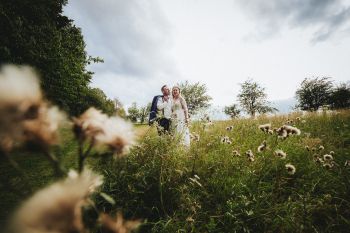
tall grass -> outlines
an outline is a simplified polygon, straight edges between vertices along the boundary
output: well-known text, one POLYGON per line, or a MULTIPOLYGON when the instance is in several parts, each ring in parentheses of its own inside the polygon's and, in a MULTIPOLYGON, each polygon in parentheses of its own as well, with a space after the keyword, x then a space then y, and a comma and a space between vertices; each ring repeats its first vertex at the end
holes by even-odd
POLYGON ((266 134, 258 129, 258 124, 271 123, 273 127, 279 127, 286 122, 287 118, 294 119, 299 115, 272 117, 261 117, 254 120, 246 119, 218 122, 205 130, 201 122, 192 124, 191 131, 200 135, 200 141, 193 141, 190 150, 180 147, 177 139, 170 136, 158 137, 153 130, 146 133, 139 146, 134 148, 129 156, 119 161, 105 161, 98 164, 97 169, 103 171, 106 181, 103 190, 116 201, 114 205, 102 198, 97 198, 97 205, 101 210, 115 212, 118 208, 128 217, 145 219, 144 223, 141 227, 140 232, 347 232, 350 228, 350 175, 349 167, 344 167, 344 162, 349 158, 350 136, 350 112, 341 112, 336 114, 308 114, 294 124, 303 132, 300 136, 292 136, 283 141, 275 135, 266 134), (334 166, 328 169, 314 161, 313 155, 317 152, 320 156, 334 150, 334 166), (281 159, 272 154, 276 149, 281 149, 287 153, 286 159, 281 159), (292 175, 288 174, 285 167, 288 162, 296 166, 296 173, 292 175), (255 155, 255 161, 250 163, 244 154, 250 148, 255 155), (265 139, 269 148, 261 153, 257 153, 257 148, 265 139), (233 144, 224 144, 220 142, 220 136, 229 136, 233 144), (232 150, 238 150, 242 156, 234 156, 232 150), (304 146, 315 147, 314 151, 307 151, 304 146), (227 131, 225 127, 233 125, 233 131, 227 131), (320 145, 326 148, 322 151, 317 150, 320 145))
MULTIPOLYGON (((88 158, 87 163, 95 170, 104 175, 105 179, 102 189, 103 195, 94 196, 96 204, 95 208, 101 211, 114 213, 121 211, 126 218, 143 219, 139 232, 350 232, 350 168, 344 166, 345 161, 350 159, 350 111, 343 111, 338 113, 309 114, 302 116, 301 120, 293 123, 302 131, 301 135, 289 137, 285 140, 278 139, 276 135, 267 134, 258 129, 259 124, 271 123, 273 127, 279 127, 286 122, 287 118, 295 120, 300 114, 296 113, 288 116, 262 117, 255 119, 240 119, 229 121, 215 122, 213 126, 205 127, 202 122, 196 122, 191 125, 191 132, 199 135, 199 141, 192 141, 191 148, 187 149, 181 146, 178 138, 167 135, 159 137, 154 128, 138 127, 140 138, 138 145, 133 148, 128 156, 115 160, 110 156, 94 157, 88 158), (321 156, 334 150, 334 166, 329 169, 314 161, 314 154, 321 156), (297 168, 294 175, 289 175, 284 167, 289 162, 297 168), (287 153, 286 159, 281 159, 273 154, 276 149, 281 149, 287 153), (244 153, 251 149, 255 156, 255 162, 250 162, 244 153), (266 139, 268 149, 258 154, 257 148, 266 139), (221 143, 221 136, 228 136, 233 144, 221 143), (232 150, 238 150, 241 156, 235 156, 232 150), (226 131, 227 126, 233 126, 233 130, 226 131), (324 146, 325 150, 319 150, 320 145, 324 146)), ((36 154, 25 154, 19 150, 13 156, 29 176, 30 184, 23 184, 16 174, 5 161, 1 161, 1 213, 3 220, 20 201, 36 190, 46 185, 54 180, 54 173, 48 162, 36 154), (26 186, 34 188, 29 190, 26 186)), ((64 138, 60 159, 69 167, 77 167, 76 153, 78 149, 70 130, 63 130, 64 138)), ((97 218, 96 211, 87 212, 86 218, 97 218)))

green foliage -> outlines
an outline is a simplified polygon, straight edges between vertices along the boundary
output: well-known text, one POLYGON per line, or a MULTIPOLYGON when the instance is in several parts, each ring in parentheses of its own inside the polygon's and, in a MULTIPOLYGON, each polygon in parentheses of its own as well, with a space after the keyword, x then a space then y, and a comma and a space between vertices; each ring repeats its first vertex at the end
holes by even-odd
POLYGON ((101 89, 97 88, 88 88, 86 93, 85 94, 84 101, 82 101, 80 106, 78 107, 82 108, 82 111, 92 106, 103 111, 105 113, 109 115, 113 115, 115 112, 115 106, 113 101, 107 98, 107 97, 101 89))
MULTIPOLYGON (((107 155, 88 158, 89 165, 105 176, 101 195, 95 196, 96 210, 113 213, 121 211, 126 218, 141 219, 145 220, 138 232, 346 232, 350 225, 350 167, 343 165, 349 159, 350 143, 350 111, 340 111, 339 113, 323 114, 310 113, 304 117, 297 113, 286 116, 274 117, 261 116, 255 119, 235 119, 228 121, 216 122, 211 126, 205 126, 200 122, 196 122, 191 125, 191 132, 199 134, 201 140, 192 142, 191 148, 187 150, 179 145, 179 139, 170 135, 158 137, 155 129, 142 126, 147 132, 126 157, 116 160, 107 155), (289 137, 285 140, 278 139, 275 135, 269 135, 258 129, 258 125, 270 122, 274 128, 284 124, 289 119, 293 119, 296 127, 302 131, 301 135, 289 137), (314 154, 323 155, 329 153, 334 150, 334 166, 329 169, 314 161, 314 154), (285 169, 285 163, 292 163, 296 168, 295 175, 289 175, 285 169), (276 149, 281 149, 287 153, 286 159, 281 159, 272 154, 276 149), (250 163, 244 153, 251 148, 255 156, 255 161, 250 163), (264 139, 267 143, 267 149, 260 153, 256 149, 264 139), (220 138, 224 134, 232 140, 232 144, 221 143, 220 138), (232 150, 238 150, 241 156, 234 156, 232 150), (226 131, 227 126, 233 126, 233 131, 226 131), (320 145, 324 146, 324 150, 319 149, 320 145), (309 145, 310 151, 304 148, 309 145)), ((23 183, 13 178, 17 175, 5 160, 0 157, 1 183, 1 215, 3 219, 29 192, 23 183)), ((48 162, 38 155, 32 154, 23 154, 18 152, 13 156, 25 170, 36 189, 52 181, 53 173, 48 162), (38 173, 42 179, 37 179, 38 173)), ((65 130, 61 160, 76 167, 76 154, 77 147, 70 132, 65 130)))
MULTIPOLYGON (((92 73, 86 70, 86 66, 92 62, 103 62, 101 58, 88 57, 85 51, 85 43, 82 36, 81 29, 76 27, 71 20, 62 14, 62 7, 68 2, 65 0, 53 0, 49 1, 33 0, 4 0, 0 2, 0 58, 1 64, 9 63, 30 65, 36 68, 41 75, 42 86, 47 98, 59 106, 72 115, 78 115, 90 105, 87 99, 96 99, 96 94, 94 90, 87 87, 90 82, 92 73)), ((106 112, 110 112, 110 101, 102 102, 100 97, 98 101, 91 101, 100 104, 99 108, 106 110, 106 112)))
POLYGON ((181 90, 181 94, 185 99, 187 103, 189 114, 193 115, 197 113, 200 109, 204 109, 209 107, 210 106, 210 102, 212 99, 207 93, 207 88, 205 84, 201 84, 198 82, 192 84, 187 81, 183 83, 178 84, 181 90))
POLYGON ((122 103, 118 98, 114 98, 115 108, 116 113, 119 117, 126 118, 126 113, 122 103))
POLYGON ((233 119, 239 117, 239 115, 241 111, 236 104, 232 104, 234 105, 226 106, 224 109, 224 113, 228 115, 233 119))
POLYGON ((332 90, 330 97, 330 101, 329 102, 331 106, 331 108, 336 109, 343 109, 350 108, 350 85, 346 83, 342 83, 340 84, 332 90))
POLYGON ((332 91, 333 85, 332 81, 330 81, 328 77, 324 77, 320 78, 314 78, 304 79, 300 85, 296 92, 296 96, 298 101, 298 107, 302 110, 314 111, 318 110, 320 106, 327 105, 329 102, 332 91))
POLYGON ((135 102, 133 102, 131 106, 128 109, 128 114, 127 118, 131 120, 133 122, 137 122, 137 121, 139 117, 139 110, 137 106, 137 103, 135 102))
POLYGON ((177 139, 170 136, 158 137, 153 129, 149 132, 123 161, 109 161, 99 164, 98 169, 103 170, 106 180, 102 190, 116 201, 115 206, 99 196, 97 207, 114 213, 118 207, 128 217, 148 219, 141 227, 140 232, 313 232, 338 232, 349 227, 350 187, 350 169, 342 166, 347 158, 350 145, 349 113, 341 113, 337 115, 310 115, 296 121, 296 126, 302 130, 302 135, 289 137, 285 140, 277 139, 276 135, 264 134, 257 126, 270 121, 275 128, 285 124, 287 118, 295 120, 298 115, 271 118, 261 117, 255 120, 246 119, 218 122, 206 129, 199 121, 191 126, 191 131, 200 134, 200 140, 192 142, 191 148, 187 151, 178 145, 177 139), (335 150, 334 160, 337 165, 329 170, 314 161, 313 153, 322 155, 335 150), (283 149, 288 155, 284 161, 273 154, 274 149, 283 149), (296 173, 290 176, 285 169, 285 163, 292 163, 296 168, 296 173), (322 144, 326 150, 312 152, 305 149, 306 145, 317 147, 322 144), (220 142, 220 135, 226 135, 232 138, 233 144, 224 144, 220 142), (263 140, 267 141, 268 149, 259 154, 257 148, 263 140), (250 163, 244 154, 249 149, 253 150, 255 161, 250 163), (238 150, 242 156, 233 156, 232 150, 238 150), (225 127, 234 125, 234 130, 228 132, 225 127), (195 175, 200 178, 194 183, 195 175))
POLYGON ((237 96, 241 106, 245 111, 253 117, 254 117, 256 113, 260 113, 261 114, 278 111, 276 108, 270 106, 270 103, 265 99, 267 99, 267 95, 265 92, 265 88, 261 87, 258 83, 253 81, 254 80, 248 80, 241 84, 241 88, 240 92, 237 96))
POLYGON ((148 103, 146 106, 140 107, 139 111, 139 115, 140 123, 145 123, 143 122, 147 121, 148 117, 151 107, 151 103, 148 103))

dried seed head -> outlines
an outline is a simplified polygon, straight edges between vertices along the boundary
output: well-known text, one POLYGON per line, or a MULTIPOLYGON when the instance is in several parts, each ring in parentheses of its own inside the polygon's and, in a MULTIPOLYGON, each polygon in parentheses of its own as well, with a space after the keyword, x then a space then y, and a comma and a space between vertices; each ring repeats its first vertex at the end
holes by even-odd
POLYGON ((285 159, 287 155, 285 152, 279 149, 277 149, 274 153, 274 154, 282 159, 285 159))
POLYGON ((295 174, 296 170, 295 166, 289 163, 290 164, 286 164, 285 167, 288 173, 288 174, 293 175, 295 174))
POLYGON ((88 198, 102 183, 102 178, 89 170, 84 170, 79 176, 69 176, 64 180, 53 184, 37 192, 28 200, 24 203, 16 213, 12 222, 12 226, 15 232, 25 232, 29 233, 44 232, 86 232, 82 220, 82 206, 86 203, 88 198))

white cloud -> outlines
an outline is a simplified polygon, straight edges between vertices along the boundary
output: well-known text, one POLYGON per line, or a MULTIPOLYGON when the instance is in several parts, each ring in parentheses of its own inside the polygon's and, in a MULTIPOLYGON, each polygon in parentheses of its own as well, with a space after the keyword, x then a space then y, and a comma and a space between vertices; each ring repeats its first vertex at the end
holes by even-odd
POLYGON ((231 105, 236 99, 240 84, 250 77, 265 87, 270 100, 292 98, 299 83, 306 77, 319 76, 331 76, 337 81, 349 80, 350 70, 346 61, 350 60, 348 35, 350 31, 348 27, 348 7, 339 0, 279 0, 263 1, 253 0, 239 0, 237 5, 230 0, 215 1, 211 0, 124 0, 110 1, 76 0, 70 1, 64 12, 82 29, 87 46, 88 55, 104 57, 105 63, 90 66, 95 73, 91 86, 100 87, 110 98, 117 97, 126 105, 136 102, 143 105, 151 101, 153 96, 160 93, 160 87, 164 84, 171 86, 186 79, 193 83, 198 81, 207 85, 210 94, 213 98, 213 105, 231 105), (309 43, 313 39, 324 43, 309 43), (256 40, 256 35, 260 35, 260 40, 256 40))

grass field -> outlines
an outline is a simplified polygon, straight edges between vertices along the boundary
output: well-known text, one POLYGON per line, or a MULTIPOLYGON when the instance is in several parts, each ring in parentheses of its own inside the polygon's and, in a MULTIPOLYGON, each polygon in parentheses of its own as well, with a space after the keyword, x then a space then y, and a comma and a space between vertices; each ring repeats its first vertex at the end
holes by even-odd
MULTIPOLYGON (((193 140, 189 151, 179 145, 178 139, 170 136, 157 137, 154 127, 136 126, 139 142, 125 158, 115 160, 107 156, 102 158, 95 156, 87 159, 87 163, 95 170, 104 175, 105 181, 102 190, 116 201, 111 202, 96 194, 95 198, 96 206, 99 210, 114 213, 121 210, 127 218, 142 219, 143 223, 140 228, 140 232, 350 232, 350 166, 343 166, 350 157, 350 110, 333 113, 327 113, 302 115, 295 113, 288 116, 262 117, 255 119, 241 119, 217 122, 210 126, 205 127, 203 122, 196 122, 191 125, 191 133, 199 135, 199 140, 193 140), (277 128, 285 124, 288 118, 293 120, 292 124, 301 130, 301 134, 291 136, 283 140, 257 129, 260 124, 270 123, 277 128), (278 149, 283 150, 288 155, 283 159, 273 154, 278 149), (329 162, 316 161, 318 157, 323 159, 324 154, 333 154, 329 162), (295 174, 289 174, 284 165, 291 164, 296 168, 295 174), (267 146, 265 150, 259 153, 256 148, 265 140, 267 146), (250 161, 245 154, 248 150, 252 150, 255 161, 250 161), (221 142, 223 136, 228 136, 231 143, 221 142), (227 131, 228 126, 233 126, 233 130, 227 131)), ((24 182, 5 160, 1 157, 0 217, 3 221, 14 209, 16 205, 34 191, 55 180, 53 170, 41 154, 16 151, 13 156, 28 176, 29 181, 24 182)), ((77 146, 69 129, 63 129, 62 134, 62 148, 55 150, 66 167, 77 168, 77 146)))

